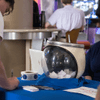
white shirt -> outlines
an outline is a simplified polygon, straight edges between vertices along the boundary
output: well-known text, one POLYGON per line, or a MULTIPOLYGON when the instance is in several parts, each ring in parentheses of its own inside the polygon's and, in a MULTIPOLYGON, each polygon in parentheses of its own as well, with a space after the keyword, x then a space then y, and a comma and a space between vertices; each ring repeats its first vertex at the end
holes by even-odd
POLYGON ((85 16, 83 11, 75 8, 74 9, 72 5, 68 5, 64 7, 56 10, 51 16, 48 20, 48 21, 51 25, 55 25, 56 23, 57 28, 62 30, 62 32, 61 36, 65 36, 65 34, 67 31, 71 31, 71 30, 80 28, 86 24, 85 20, 85 16))
POLYGON ((3 37, 4 24, 3 16, 2 15, 0 11, 0 37, 4 38, 3 37))

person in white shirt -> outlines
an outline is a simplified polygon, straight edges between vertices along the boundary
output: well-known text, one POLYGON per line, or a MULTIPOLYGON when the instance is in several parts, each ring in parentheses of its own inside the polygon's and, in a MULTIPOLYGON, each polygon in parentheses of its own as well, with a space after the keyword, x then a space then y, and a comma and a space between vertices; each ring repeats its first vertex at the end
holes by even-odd
POLYGON ((79 9, 73 8, 72 4, 71 6, 72 0, 61 0, 62 3, 64 7, 56 10, 51 16, 48 20, 45 25, 45 29, 46 28, 54 26, 55 27, 56 26, 59 30, 60 28, 62 32, 57 35, 60 37, 65 37, 65 35, 67 31, 72 31, 70 30, 81 28, 81 30, 83 30, 86 23, 85 20, 85 16, 83 11, 79 9))
MULTIPOLYGON (((4 66, 0 58, 0 87, 1 87, 8 90, 12 90, 16 88, 17 86, 18 88, 19 82, 18 80, 17 77, 15 77, 7 78, 4 66)), ((13 11, 14 4, 14 0, 0 0, 0 43, 3 39, 4 22, 3 17, 5 15, 11 14, 9 13, 13 11)))

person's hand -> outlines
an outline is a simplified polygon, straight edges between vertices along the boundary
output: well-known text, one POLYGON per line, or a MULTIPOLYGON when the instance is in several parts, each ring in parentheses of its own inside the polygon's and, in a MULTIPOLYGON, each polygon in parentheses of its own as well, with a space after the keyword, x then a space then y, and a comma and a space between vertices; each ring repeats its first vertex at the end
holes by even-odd
POLYGON ((18 81, 17 77, 10 77, 12 78, 8 78, 9 86, 10 84, 9 90, 12 90, 17 88, 19 84, 19 79, 18 81))
POLYGON ((0 58, 0 87, 1 87, 8 90, 12 90, 18 87, 19 83, 18 79, 16 78, 18 77, 15 77, 7 78, 4 66, 0 58))
POLYGON ((96 96, 96 99, 94 100, 100 100, 100 85, 99 85, 96 96))
POLYGON ((48 22, 45 23, 45 28, 46 28, 50 27, 50 23, 48 22))
POLYGON ((85 80, 86 79, 92 80, 92 77, 90 76, 85 76, 85 80))

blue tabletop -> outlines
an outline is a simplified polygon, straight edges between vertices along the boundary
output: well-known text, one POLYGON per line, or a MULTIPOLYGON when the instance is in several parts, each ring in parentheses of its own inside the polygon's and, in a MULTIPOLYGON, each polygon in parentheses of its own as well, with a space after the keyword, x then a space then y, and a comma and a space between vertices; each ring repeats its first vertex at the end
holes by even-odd
POLYGON ((51 79, 47 77, 44 75, 41 76, 37 79, 39 80, 29 81, 21 80, 21 78, 19 78, 17 79, 21 82, 20 83, 17 89, 16 89, 12 91, 8 91, 4 89, 0 88, 0 100, 63 100, 61 99, 66 100, 80 100, 81 97, 81 100, 94 100, 94 98, 80 94, 76 93, 72 93, 63 91, 65 89, 77 88, 82 86, 89 87, 97 89, 97 88, 99 84, 99 82, 97 81, 87 80, 83 78, 78 79, 72 78, 74 79, 51 79), (23 90, 22 86, 26 86, 27 85, 40 85, 52 87, 56 89, 57 90, 40 90, 36 92, 31 92, 24 90, 23 90))

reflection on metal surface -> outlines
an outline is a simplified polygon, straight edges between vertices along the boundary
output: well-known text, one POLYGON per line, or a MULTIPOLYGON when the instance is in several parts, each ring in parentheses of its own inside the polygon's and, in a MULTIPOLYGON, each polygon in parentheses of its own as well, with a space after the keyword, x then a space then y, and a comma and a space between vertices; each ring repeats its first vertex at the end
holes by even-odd
POLYGON ((9 32, 5 33, 3 35, 4 40, 8 40, 9 39, 13 40, 17 39, 21 39, 21 33, 9 32))
POLYGON ((51 37, 51 32, 39 32, 37 33, 33 33, 32 38, 35 39, 41 39, 51 37))
POLYGON ((78 48, 84 48, 84 45, 80 44, 70 43, 61 42, 57 41, 50 41, 48 40, 46 45, 61 46, 73 47, 78 48))
POLYGON ((57 31, 61 31, 57 29, 34 29, 28 30, 30 29, 25 30, 21 29, 23 30, 4 30, 4 32, 3 36, 4 40, 27 40, 38 39, 42 39, 46 38, 51 37, 52 33, 50 32, 57 31))
POLYGON ((22 33, 29 32, 45 32, 50 31, 48 32, 56 31, 60 31, 60 29, 54 28, 44 28, 46 29, 42 28, 37 28, 39 29, 5 29, 4 32, 24 32, 22 33))
POLYGON ((6 40, 14 40, 27 39, 31 40, 32 39, 41 39, 51 37, 51 32, 39 32, 35 33, 37 32, 33 33, 25 33, 13 32, 9 32, 5 33, 4 31, 3 38, 6 40))

